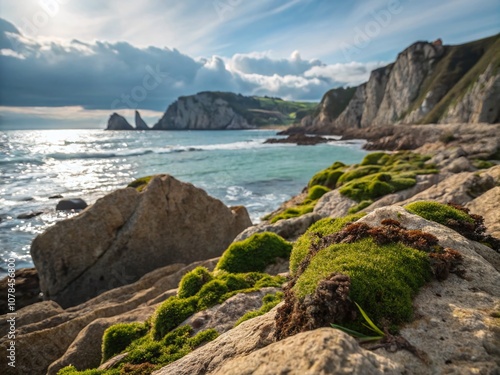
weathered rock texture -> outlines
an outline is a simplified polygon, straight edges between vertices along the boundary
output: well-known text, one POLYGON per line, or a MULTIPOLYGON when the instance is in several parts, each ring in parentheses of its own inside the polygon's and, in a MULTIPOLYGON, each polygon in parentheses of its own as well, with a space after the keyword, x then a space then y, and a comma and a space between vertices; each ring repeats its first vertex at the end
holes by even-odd
POLYGON ((128 123, 128 121, 122 116, 116 113, 113 113, 109 118, 106 130, 134 130, 134 127, 128 123))
MULTIPOLYGON (((15 277, 15 299, 16 297, 15 306, 16 310, 40 301, 42 300, 40 293, 39 279, 38 274, 35 268, 25 268, 23 269, 16 270, 15 277)), ((7 314, 9 311, 8 298, 9 280, 12 279, 7 276, 0 281, 0 295, 4 297, 0 302, 0 314, 7 314)), ((0 328, 4 322, 0 322, 0 323, 0 328)))
POLYGON ((145 274, 159 267, 180 262, 187 263, 219 256, 240 232, 252 224, 247 212, 241 207, 233 211, 216 199, 190 184, 183 183, 168 175, 155 176, 141 193, 131 188, 118 190, 102 198, 80 215, 58 223, 36 238, 31 247, 32 258, 39 273, 41 289, 45 299, 51 299, 66 307, 78 304, 107 290, 136 281, 145 274))
POLYGON ((466 207, 471 210, 472 213, 479 212, 483 216, 485 225, 491 235, 497 238, 500 238, 500 186, 496 186, 477 198, 469 202, 466 207))
POLYGON ((149 126, 148 126, 142 118, 139 112, 136 109, 135 114, 135 122, 136 130, 150 130, 149 126))
MULTIPOLYGON (((102 332, 109 326, 118 322, 143 321, 148 318, 158 305, 171 295, 175 295, 178 283, 186 273, 198 266, 206 267, 211 270, 215 267, 218 257, 207 261, 193 263, 187 266, 183 264, 174 264, 152 271, 136 282, 104 293, 82 304, 64 310, 53 301, 46 301, 34 304, 17 311, 16 324, 16 348, 32 348, 32 350, 19 350, 16 354, 16 368, 11 370, 6 374, 46 374, 55 375, 59 369, 70 364, 74 365, 79 369, 97 367, 101 359, 102 332)), ((5 336, 0 339, 0 350, 6 351, 10 341, 5 336)), ((0 356, 0 368, 7 369, 6 356, 0 356)), ((1 328, 5 331, 7 316, 0 316, 1 328)))
POLYGON ((350 128, 361 128, 399 124, 438 123, 493 123, 500 122, 500 74, 497 68, 499 60, 500 36, 496 36, 457 46, 444 46, 438 43, 419 42, 415 43, 399 54, 395 63, 373 71, 368 81, 357 87, 353 95, 349 93, 351 99, 347 101, 345 89, 334 89, 325 94, 315 116, 303 118, 302 125, 308 132, 338 134, 350 128))

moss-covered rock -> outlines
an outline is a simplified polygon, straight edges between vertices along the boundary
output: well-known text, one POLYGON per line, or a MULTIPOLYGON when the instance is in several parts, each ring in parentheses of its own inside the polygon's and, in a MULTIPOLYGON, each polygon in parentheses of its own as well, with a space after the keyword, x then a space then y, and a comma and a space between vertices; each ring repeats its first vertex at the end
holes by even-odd
POLYGON ((467 222, 472 224, 475 221, 468 214, 451 206, 433 201, 417 201, 409 204, 404 207, 409 212, 420 216, 424 218, 441 224, 446 225, 452 220, 467 222))
POLYGON ((440 247, 437 238, 431 234, 415 230, 405 230, 397 220, 382 220, 380 227, 371 227, 364 223, 353 223, 345 226, 337 232, 339 221, 333 223, 336 227, 332 230, 328 228, 328 222, 318 222, 319 229, 315 235, 313 230, 303 235, 297 242, 291 257, 292 280, 284 287, 285 295, 285 302, 278 310, 276 317, 276 337, 280 339, 307 330, 337 324, 368 334, 354 302, 358 303, 376 324, 391 329, 401 323, 412 319, 412 299, 418 291, 433 275, 439 280, 445 280, 451 272, 463 276, 462 257, 457 251, 440 247))
POLYGON ((195 296, 187 298, 180 298, 172 296, 162 303, 155 313, 153 318, 152 335, 155 340, 159 340, 165 336, 170 331, 176 327, 191 315, 196 312, 199 298, 195 296))
MULTIPOLYGON (((358 302, 362 307, 375 322, 380 322, 382 317, 393 324, 397 324, 408 321, 412 318, 412 299, 418 290, 430 277, 429 259, 426 253, 397 243, 380 246, 371 239, 365 239, 351 244, 334 244, 320 251, 311 261, 304 273, 298 278, 294 291, 299 299, 313 293, 320 281, 335 272, 350 276, 351 281, 349 297, 354 301, 358 302)), ((361 330, 364 328, 357 326, 361 330)))
POLYGON ((310 188, 308 194, 308 198, 312 200, 313 201, 317 200, 320 198, 329 191, 331 190, 325 186, 317 185, 310 188))
POLYGON ((234 243, 224 252, 216 267, 217 270, 224 270, 233 273, 258 272, 264 271, 267 266, 275 262, 276 258, 288 258, 292 249, 292 245, 281 237, 271 232, 264 232, 255 234, 245 240, 234 243))
POLYGON ((295 274, 300 263, 303 261, 307 254, 311 245, 318 243, 321 237, 333 234, 339 231, 347 225, 363 217, 364 214, 352 214, 342 218, 325 218, 318 221, 309 227, 305 234, 300 237, 294 244, 290 257, 290 274, 295 274))
POLYGON ((177 294, 179 298, 184 298, 193 296, 198 293, 203 286, 205 284, 213 279, 212 275, 207 268, 199 266, 187 273, 181 280, 179 284, 178 292, 177 294))
POLYGON ((346 165, 342 163, 337 161, 332 166, 317 173, 313 176, 308 185, 310 187, 314 186, 319 185, 327 187, 331 189, 335 188, 338 180, 343 174, 345 169, 346 165))
POLYGON ((136 323, 122 323, 116 324, 108 328, 104 333, 102 343, 102 362, 104 362, 110 358, 120 353, 135 340, 147 334, 149 328, 143 323, 134 322, 136 323))

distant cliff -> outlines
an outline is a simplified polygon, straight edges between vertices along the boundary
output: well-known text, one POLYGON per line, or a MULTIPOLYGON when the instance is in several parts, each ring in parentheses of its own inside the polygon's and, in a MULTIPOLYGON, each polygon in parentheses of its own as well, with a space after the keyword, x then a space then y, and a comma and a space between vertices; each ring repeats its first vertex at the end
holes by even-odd
POLYGON ((316 103, 294 102, 285 101, 279 98, 261 97, 254 96, 250 97, 227 92, 201 92, 195 95, 179 97, 175 102, 170 105, 161 119, 153 126, 153 130, 211 130, 248 129, 271 125, 288 125, 310 113, 316 107, 316 103))
POLYGON ((308 132, 327 133, 341 133, 344 129, 397 124, 451 123, 476 123, 480 122, 495 123, 500 122, 500 34, 495 36, 462 45, 450 46, 442 45, 440 40, 433 43, 423 42, 415 43, 399 54, 396 62, 385 67, 372 71, 369 81, 353 89, 340 88, 331 90, 325 94, 316 113, 301 120, 308 132))

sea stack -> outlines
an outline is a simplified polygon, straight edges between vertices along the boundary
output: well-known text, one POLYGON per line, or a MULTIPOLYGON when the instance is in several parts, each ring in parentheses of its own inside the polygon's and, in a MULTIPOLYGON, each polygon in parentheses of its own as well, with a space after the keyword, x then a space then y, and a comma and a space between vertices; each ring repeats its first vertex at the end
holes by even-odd
POLYGON ((134 130, 134 127, 128 123, 128 122, 123 116, 116 114, 118 113, 113 113, 110 117, 108 121, 108 124, 106 130, 134 130))
POLYGON ((142 118, 139 112, 136 109, 135 114, 135 122, 136 130, 150 130, 149 126, 148 126, 142 118))

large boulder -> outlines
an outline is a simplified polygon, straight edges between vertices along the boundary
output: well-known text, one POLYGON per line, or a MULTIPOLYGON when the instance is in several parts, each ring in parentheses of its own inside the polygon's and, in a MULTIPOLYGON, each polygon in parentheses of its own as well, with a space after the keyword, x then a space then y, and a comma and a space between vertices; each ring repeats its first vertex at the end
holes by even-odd
POLYGON ((187 263, 219 256, 239 233, 252 224, 244 207, 239 207, 232 210, 218 200, 211 197, 204 191, 189 184, 183 183, 168 175, 154 176, 147 186, 140 192, 132 188, 118 190, 102 198, 80 215, 58 223, 36 238, 32 243, 31 254, 40 278, 40 286, 45 298, 56 301, 63 307, 79 304, 107 290, 131 283, 152 270, 172 263, 187 263))
POLYGON ((484 223, 490 234, 495 237, 500 238, 500 185, 494 188, 489 190, 485 193, 477 198, 468 203, 466 207, 471 210, 472 213, 479 214, 484 217, 484 223))

